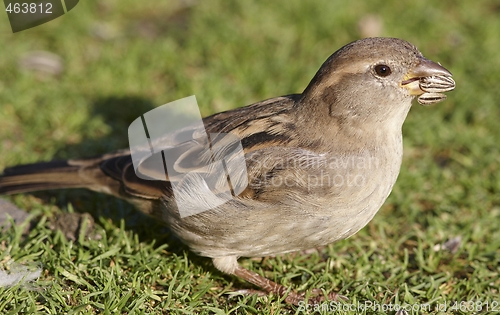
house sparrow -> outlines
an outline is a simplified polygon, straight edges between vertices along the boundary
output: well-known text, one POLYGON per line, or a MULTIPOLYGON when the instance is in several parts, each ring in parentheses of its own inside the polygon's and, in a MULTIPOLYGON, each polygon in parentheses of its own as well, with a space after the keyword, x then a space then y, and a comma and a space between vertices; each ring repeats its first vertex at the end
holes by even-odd
MULTIPOLYGON (((297 304, 304 299, 304 294, 288 292, 287 288, 241 266, 237 263, 238 257, 260 257, 314 248, 348 238, 365 226, 380 208, 390 193, 399 173, 402 160, 402 126, 415 96, 424 105, 436 103, 446 98, 442 92, 451 91, 455 86, 451 73, 439 64, 426 59, 412 44, 396 38, 367 38, 345 45, 328 58, 302 93, 273 98, 244 107, 216 114, 203 119, 207 134, 225 133, 237 136, 243 149, 246 166, 248 185, 230 200, 209 210, 185 217, 180 215, 171 187, 178 179, 168 174, 164 180, 148 180, 137 177, 129 150, 105 155, 97 158, 50 162, 6 168, 0 180, 0 193, 9 194, 49 189, 82 187, 124 198, 145 213, 160 220, 195 253, 212 258, 214 266, 220 271, 243 278, 267 292, 285 296, 285 302, 297 304)), ((188 143, 176 164, 186 169, 195 169, 207 161, 207 156, 188 143)), ((183 198, 196 200, 197 194, 184 182, 183 198)), ((315 296, 308 301, 316 303, 327 297, 315 296)), ((215 174, 215 181, 226 179, 225 174, 215 174)), ((202 131, 195 129, 182 130, 193 135, 202 131)), ((332 293, 327 298, 336 300, 339 295, 332 293)))

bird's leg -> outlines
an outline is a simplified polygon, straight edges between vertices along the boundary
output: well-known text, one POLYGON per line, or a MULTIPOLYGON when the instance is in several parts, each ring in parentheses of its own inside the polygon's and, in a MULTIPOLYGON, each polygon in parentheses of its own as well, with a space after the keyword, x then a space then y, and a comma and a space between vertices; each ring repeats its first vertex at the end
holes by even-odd
MULTIPOLYGON (((242 267, 238 264, 234 271, 234 275, 238 276, 251 283, 259 287, 268 293, 273 293, 285 298, 284 302, 296 305, 305 298, 305 293, 297 293, 292 291, 288 292, 288 288, 272 281, 254 272, 242 267)), ((346 299, 345 297, 336 293, 331 293, 326 296, 322 295, 322 291, 318 289, 314 289, 312 293, 318 296, 308 299, 309 304, 318 304, 328 298, 328 300, 335 301, 339 299, 346 299)), ((251 294, 260 293, 259 291, 249 290, 244 293, 251 294)))

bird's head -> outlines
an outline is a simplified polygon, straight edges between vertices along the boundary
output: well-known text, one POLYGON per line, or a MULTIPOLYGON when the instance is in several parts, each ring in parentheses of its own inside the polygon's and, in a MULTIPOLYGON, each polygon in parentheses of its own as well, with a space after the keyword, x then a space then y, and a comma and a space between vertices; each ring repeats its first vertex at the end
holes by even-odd
POLYGON ((440 102, 446 97, 442 93, 453 89, 455 85, 450 72, 439 64, 424 58, 421 52, 414 46, 406 41, 394 38, 365 38, 351 43, 341 48, 328 58, 319 70, 303 94, 301 107, 311 106, 332 116, 352 122, 358 120, 365 122, 394 120, 402 125, 411 105, 412 100, 417 96, 420 104, 430 104, 440 102))

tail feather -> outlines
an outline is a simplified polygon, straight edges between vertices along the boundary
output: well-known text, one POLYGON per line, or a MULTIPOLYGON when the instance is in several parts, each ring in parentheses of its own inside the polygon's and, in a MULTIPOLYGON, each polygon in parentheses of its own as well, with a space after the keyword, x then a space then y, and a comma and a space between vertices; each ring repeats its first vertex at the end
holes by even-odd
POLYGON ((61 161, 55 161, 16 166, 4 169, 4 173, 0 175, 0 194, 13 194, 55 189, 85 188, 94 191, 107 194, 130 201, 145 213, 151 214, 153 204, 149 201, 159 199, 165 192, 171 194, 168 183, 161 181, 152 181, 141 179, 135 175, 130 155, 127 149, 97 157, 84 159, 61 161))
POLYGON ((53 189, 72 188, 80 188, 87 187, 90 183, 85 181, 79 174, 81 166, 77 165, 71 165, 66 161, 53 161, 49 162, 17 166, 5 169, 4 174, 0 176, 0 194, 13 194, 53 189))

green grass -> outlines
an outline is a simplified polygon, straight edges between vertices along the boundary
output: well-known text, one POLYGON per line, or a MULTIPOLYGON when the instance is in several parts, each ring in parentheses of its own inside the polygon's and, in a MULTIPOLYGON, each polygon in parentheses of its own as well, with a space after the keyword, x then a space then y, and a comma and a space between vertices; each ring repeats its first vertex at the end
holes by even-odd
MULTIPOLYGON (((155 107, 195 93, 203 115, 249 104, 273 96, 301 92, 324 60, 340 46, 361 37, 358 22, 371 13, 383 22, 382 36, 401 37, 417 45, 426 57, 439 62, 452 71, 458 86, 445 102, 431 107, 414 106, 404 126, 405 153, 401 174, 389 199, 371 223, 352 238, 314 251, 260 259, 240 259, 241 264, 297 291, 320 288, 328 292, 337 291, 349 297, 349 304, 432 304, 432 314, 473 314, 465 308, 438 313, 434 307, 455 302, 500 303, 500 145, 500 126, 500 54, 500 6, 496 0, 466 1, 299 1, 192 1, 193 5, 184 9, 179 1, 147 2, 126 0, 88 1, 81 1, 69 14, 36 28, 12 34, 5 14, 0 22, 0 167, 51 159, 91 156, 127 146, 127 126, 139 115, 155 107), (62 57, 65 69, 58 77, 20 70, 19 58, 33 50, 47 50, 62 57), (436 245, 460 235, 462 242, 456 253, 434 250, 436 245)), ((236 290, 253 286, 217 271, 208 259, 195 256, 153 220, 138 214, 125 202, 85 191, 64 191, 9 197, 15 204, 31 213, 36 224, 28 235, 22 235, 22 227, 13 227, 0 234, 0 267, 13 262, 44 268, 40 279, 32 284, 0 289, 0 313, 99 314, 127 313, 202 314, 302 314, 303 310, 280 302, 279 298, 231 295, 236 290), (72 210, 91 213, 96 220, 95 237, 77 236, 76 241, 68 241, 61 232, 50 228, 52 217, 72 210)), ((371 309, 365 312, 348 311, 335 314, 395 314, 371 309)))

